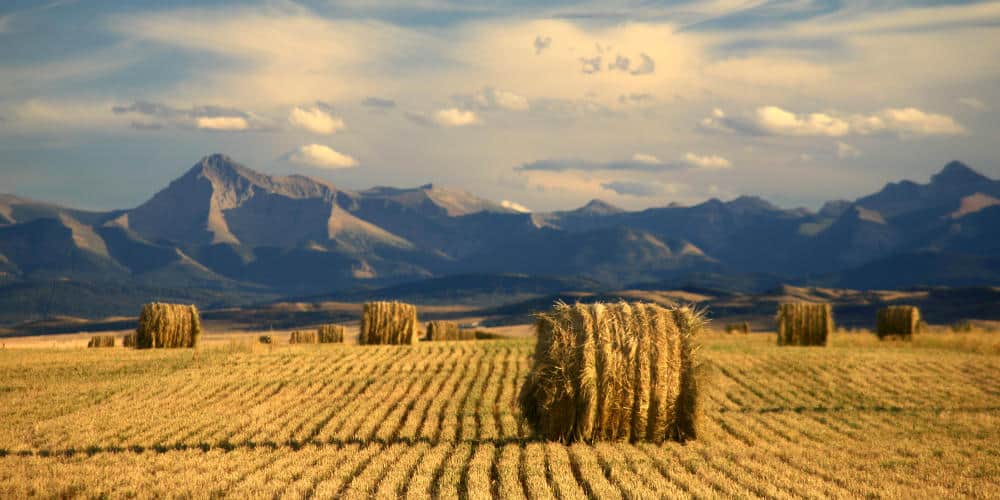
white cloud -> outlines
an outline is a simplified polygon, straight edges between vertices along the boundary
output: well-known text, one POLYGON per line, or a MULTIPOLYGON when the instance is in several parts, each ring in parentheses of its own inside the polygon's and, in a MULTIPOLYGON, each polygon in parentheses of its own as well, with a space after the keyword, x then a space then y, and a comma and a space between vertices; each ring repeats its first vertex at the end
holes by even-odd
POLYGON ((661 164, 662 162, 660 159, 653 155, 642 153, 636 153, 632 155, 632 160, 639 163, 654 165, 661 164))
POLYGON ((289 123, 297 127, 304 129, 313 133, 326 135, 333 134, 345 128, 345 123, 341 118, 333 116, 319 107, 296 107, 291 110, 288 119, 289 123))
POLYGON ((869 133, 885 131, 895 132, 904 135, 957 135, 965 132, 964 128, 949 116, 925 112, 916 108, 887 109, 873 117, 866 117, 858 127, 860 133, 869 133))
POLYGON ((689 152, 684 155, 684 161, 688 164, 698 168, 711 169, 726 169, 731 167, 732 163, 726 158, 716 155, 699 155, 689 152))
POLYGON ((486 88, 476 95, 476 104, 484 108, 497 107, 503 109, 514 111, 523 111, 529 108, 528 100, 524 97, 513 92, 491 88, 486 88))
POLYGON ((434 115, 434 121, 441 126, 452 127, 458 127, 472 125, 479 123, 479 119, 474 111, 464 110, 457 108, 445 108, 437 111, 434 115))
POLYGON ((862 152, 858 149, 851 145, 844 142, 839 142, 838 140, 837 146, 836 155, 839 159, 843 159, 854 158, 861 156, 862 152))
POLYGON ((300 147, 283 156, 287 161, 298 164, 321 168, 334 169, 350 168, 358 166, 358 162, 353 158, 337 151, 327 146, 318 144, 308 144, 300 147))
POLYGON ((810 113, 806 115, 798 115, 774 106, 767 106, 756 109, 755 122, 764 130, 775 135, 833 136, 842 136, 848 134, 850 130, 850 126, 847 122, 824 113, 810 113))
POLYGON ((526 213, 530 213, 531 211, 530 209, 516 202, 511 201, 507 200, 502 200, 500 204, 503 207, 517 212, 526 213))
POLYGON ((985 103, 977 98, 969 97, 965 97, 958 99, 958 102, 972 109, 979 111, 989 111, 989 106, 985 103))
POLYGON ((884 133, 892 133, 902 137, 912 136, 955 135, 964 133, 965 129, 949 116, 926 112, 916 108, 888 108, 873 114, 843 114, 832 112, 795 113, 776 106, 759 107, 750 115, 736 117, 728 115, 719 109, 713 110, 712 116, 701 120, 700 127, 705 130, 762 135, 788 136, 843 137, 849 135, 870 135, 884 133))
POLYGON ((221 131, 239 131, 249 129, 249 124, 245 118, 236 116, 219 116, 215 117, 202 117, 196 118, 195 124, 198 129, 221 131))

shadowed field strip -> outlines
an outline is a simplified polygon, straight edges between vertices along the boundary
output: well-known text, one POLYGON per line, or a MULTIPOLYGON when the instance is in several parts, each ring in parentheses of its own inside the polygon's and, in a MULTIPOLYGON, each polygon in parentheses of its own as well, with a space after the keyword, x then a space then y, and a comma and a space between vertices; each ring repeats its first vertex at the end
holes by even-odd
POLYGON ((752 336, 707 337, 702 353, 710 368, 704 436, 687 444, 605 443, 564 445, 537 440, 523 424, 516 401, 534 346, 530 340, 453 342, 400 346, 318 345, 264 349, 247 346, 191 351, 12 351, 0 353, 0 497, 51 496, 211 496, 215 494, 278 498, 374 496, 380 498, 645 498, 665 496, 798 498, 808 496, 926 497, 931 496, 1000 496, 1000 356, 967 351, 831 341, 836 348, 777 347, 752 336))

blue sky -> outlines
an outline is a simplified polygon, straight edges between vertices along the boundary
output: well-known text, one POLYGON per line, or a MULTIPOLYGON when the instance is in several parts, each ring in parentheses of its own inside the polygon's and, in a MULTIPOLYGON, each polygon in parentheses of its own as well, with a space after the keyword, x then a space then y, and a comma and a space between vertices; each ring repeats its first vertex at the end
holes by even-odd
POLYGON ((539 210, 570 208, 597 197, 631 209, 756 193, 785 206, 814 206, 828 199, 859 196, 903 177, 923 182, 950 159, 960 159, 992 177, 999 177, 1000 2, 747 1, 743 0, 636 2, 484 2, 350 0, 346 2, 48 2, 17 2, 0 6, 0 191, 93 209, 128 208, 142 202, 205 155, 219 151, 271 175, 297 173, 323 178, 350 190, 382 185, 405 187, 434 182, 539 210))

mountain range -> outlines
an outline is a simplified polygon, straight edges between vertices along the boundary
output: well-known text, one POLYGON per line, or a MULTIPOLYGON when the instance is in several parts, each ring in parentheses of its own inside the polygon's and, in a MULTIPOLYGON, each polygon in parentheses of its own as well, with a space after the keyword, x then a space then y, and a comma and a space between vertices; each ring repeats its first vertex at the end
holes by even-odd
POLYGON ((860 199, 829 201, 818 211, 780 208, 758 197, 744 196, 728 202, 712 199, 694 206, 673 206, 627 211, 596 199, 575 210, 527 214, 460 190, 428 185, 410 189, 379 187, 361 191, 343 190, 328 182, 298 175, 283 177, 261 174, 219 153, 206 157, 138 208, 105 212, 83 211, 0 193, 0 323, 57 315, 98 316, 131 313, 143 300, 190 300, 204 306, 221 306, 286 297, 346 294, 448 276, 486 276, 507 275, 584 280, 611 288, 691 285, 749 287, 793 283, 860 288, 894 288, 921 285, 994 285, 1000 278, 1000 183, 959 162, 950 162, 926 184, 902 180, 860 199))

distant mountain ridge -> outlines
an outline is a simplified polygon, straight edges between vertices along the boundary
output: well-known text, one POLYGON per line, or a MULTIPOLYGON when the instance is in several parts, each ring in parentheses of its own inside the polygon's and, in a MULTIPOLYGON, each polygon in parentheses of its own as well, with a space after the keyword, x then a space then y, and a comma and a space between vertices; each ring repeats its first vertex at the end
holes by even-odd
MULTIPOLYGON (((355 192, 307 176, 271 176, 253 170, 222 154, 208 155, 143 204, 131 209, 102 212, 83 211, 0 194, 0 287, 16 285, 28 297, 38 295, 37 303, 18 302, 24 314, 0 311, 0 323, 13 316, 32 318, 54 302, 51 282, 111 283, 164 297, 210 297, 224 305, 228 296, 240 298, 315 295, 362 287, 375 288, 453 275, 522 275, 587 279, 614 287, 628 284, 672 282, 688 276, 771 276, 789 282, 833 282, 846 287, 985 284, 998 279, 996 261, 1000 249, 1000 183, 959 162, 950 162, 926 184, 902 181, 854 201, 838 200, 827 203, 819 212, 782 209, 759 197, 745 196, 726 202, 714 198, 694 206, 666 206, 630 212, 596 199, 577 209, 544 213, 522 213, 464 191, 428 185, 407 189, 382 186, 355 192), (871 272, 871 265, 891 266, 895 262, 923 262, 925 267, 895 270, 891 275, 871 272)), ((93 306, 97 311, 116 312, 113 303, 93 306)))

